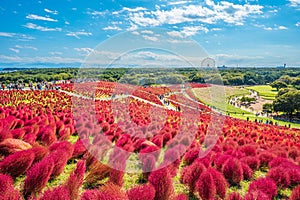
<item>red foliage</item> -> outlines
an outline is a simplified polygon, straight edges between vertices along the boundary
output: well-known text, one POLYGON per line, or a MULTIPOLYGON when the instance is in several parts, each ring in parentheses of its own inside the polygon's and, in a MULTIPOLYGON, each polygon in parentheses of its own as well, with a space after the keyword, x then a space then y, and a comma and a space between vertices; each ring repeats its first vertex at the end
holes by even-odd
POLYGON ((244 200, 270 200, 273 198, 271 198, 266 194, 262 191, 260 190, 255 190, 257 191, 248 192, 245 196, 244 200))
POLYGON ((84 176, 86 168, 85 163, 85 161, 81 160, 77 162, 77 164, 76 169, 71 173, 69 178, 65 184, 65 187, 69 190, 69 194, 72 200, 78 199, 77 198, 79 194, 79 189, 81 186, 84 180, 84 176))
POLYGON ((15 153, 19 151, 30 149, 32 146, 30 144, 18 139, 14 139, 11 138, 7 139, 6 139, 0 143, 0 155, 2 155, 7 156, 7 155, 15 153))
POLYGON ((52 171, 51 177, 52 179, 58 176, 63 172, 65 165, 66 165, 69 158, 69 153, 64 151, 65 150, 57 150, 52 152, 45 158, 49 158, 52 159, 54 163, 54 167, 52 171))
POLYGON ((258 193, 259 192, 265 193, 268 197, 269 199, 273 199, 276 195, 277 193, 277 189, 276 185, 272 179, 266 178, 260 178, 255 181, 254 181, 250 184, 248 193, 253 195, 258 193))
POLYGON ((24 173, 29 169, 34 159, 34 153, 30 150, 26 150, 24 151, 20 151, 6 157, 0 164, 0 173, 7 174, 15 178, 24 173))
POLYGON ((6 175, 0 174, 0 199, 3 200, 20 200, 22 199, 21 196, 18 191, 14 189, 13 182, 12 178, 10 176, 6 175))
POLYGON ((86 146, 84 144, 88 143, 86 142, 88 141, 77 140, 77 141, 74 145, 74 149, 72 157, 75 158, 77 158, 83 155, 87 150, 86 146))
POLYGON ((129 200, 154 200, 155 195, 155 191, 154 187, 150 184, 145 184, 147 185, 143 185, 137 186, 127 191, 127 195, 129 200))
POLYGON ((167 169, 163 168, 163 169, 158 170, 151 173, 148 180, 154 187, 156 192, 154 200, 168 200, 173 198, 174 192, 174 188, 173 188, 171 176, 169 174, 167 169))
POLYGON ((99 180, 101 180, 105 178, 109 177, 110 171, 111 170, 108 166, 103 164, 99 162, 97 162, 90 166, 89 171, 85 178, 85 184, 88 186, 90 186, 94 184, 99 180))
POLYGON ((39 162, 40 161, 46 156, 50 153, 49 152, 48 148, 46 148, 42 146, 37 146, 35 147, 34 147, 30 150, 33 152, 34 152, 35 157, 33 163, 39 162))
POLYGON ((276 183, 277 187, 282 188, 287 188, 290 184, 290 178, 289 174, 286 169, 286 168, 279 166, 280 167, 275 167, 270 169, 267 174, 267 177, 271 179, 276 183))
POLYGON ((23 192, 25 197, 28 197, 35 194, 40 192, 46 185, 46 184, 50 178, 52 172, 54 167, 54 163, 52 159, 50 158, 46 158, 32 166, 27 172, 26 174, 26 178, 24 184, 24 188, 23 192))
POLYGON ((111 169, 110 172, 110 176, 109 181, 110 181, 115 184, 121 187, 123 186, 124 182, 124 172, 116 169, 111 169))
POLYGON ((241 146, 240 149, 241 152, 245 153, 245 155, 250 156, 256 156, 256 153, 257 147, 253 145, 243 145, 245 146, 241 146))
POLYGON ((247 165, 243 163, 242 164, 243 172, 243 176, 245 180, 251 180, 253 175, 253 170, 247 165))
POLYGON ((206 169, 204 165, 200 163, 194 163, 189 166, 185 167, 182 171, 181 178, 181 182, 184 184, 188 185, 190 194, 193 194, 195 189, 197 180, 198 180, 201 175, 206 169))
POLYGON ((246 164, 254 171, 258 170, 260 165, 260 161, 257 157, 253 156, 246 156, 248 157, 244 157, 240 159, 240 161, 246 164))
POLYGON ((194 148, 186 152, 183 158, 184 162, 186 162, 187 165, 189 165, 197 158, 198 158, 200 150, 198 149, 200 148, 194 148))
POLYGON ((71 199, 69 200, 74 199, 74 200, 77 198, 71 198, 70 192, 69 191, 66 187, 62 186, 60 186, 50 190, 50 189, 44 192, 42 196, 38 199, 41 200, 67 200, 71 199))
POLYGON ((202 199, 209 200, 214 200, 217 193, 216 188, 215 182, 213 178, 213 175, 207 171, 206 171, 202 173, 198 180, 196 185, 196 189, 199 194, 199 195, 202 199))
POLYGON ((175 200, 188 200, 189 199, 187 195, 185 194, 181 194, 177 195, 174 199, 175 200))
POLYGON ((216 190, 217 194, 220 198, 224 199, 226 195, 226 191, 228 187, 228 182, 227 184, 226 180, 222 174, 213 168, 210 168, 206 171, 211 174, 213 178, 215 186, 216 186, 216 190))
POLYGON ((100 192, 99 195, 97 199, 110 200, 128 200, 128 198, 125 192, 122 191, 120 187, 110 182, 104 185, 99 188, 100 192))
POLYGON ((260 161, 260 165, 264 167, 268 166, 269 162, 273 160, 275 156, 273 156, 275 155, 269 152, 265 151, 265 152, 260 153, 258 157, 260 161))
POLYGON ((51 152, 58 151, 65 151, 63 152, 67 153, 69 159, 72 156, 74 148, 72 144, 70 142, 64 141, 59 141, 61 142, 56 142, 52 144, 49 148, 49 149, 51 152))
POLYGON ((227 200, 243 200, 243 198, 239 193, 235 192, 231 193, 226 199, 227 200))
POLYGON ((229 158, 224 164, 222 168, 222 171, 225 177, 230 183, 239 185, 239 184, 243 179, 243 170, 241 162, 238 159, 234 158, 229 158))
POLYGON ((300 200, 300 184, 299 186, 295 188, 292 192, 292 194, 290 198, 290 200, 300 200))
POLYGON ((99 190, 95 190, 97 189, 93 190, 87 190, 82 194, 81 199, 82 200, 93 200, 100 199, 99 196, 100 198, 100 194, 99 190))

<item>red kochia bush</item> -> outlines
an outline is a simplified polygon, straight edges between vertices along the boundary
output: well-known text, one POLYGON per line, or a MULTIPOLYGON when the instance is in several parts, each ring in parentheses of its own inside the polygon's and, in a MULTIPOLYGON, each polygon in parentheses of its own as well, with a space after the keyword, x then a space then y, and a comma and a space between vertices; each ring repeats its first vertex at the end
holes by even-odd
POLYGON ((50 153, 49 152, 48 148, 41 146, 38 146, 34 147, 30 150, 34 152, 35 157, 33 163, 33 164, 40 161, 46 156, 50 153))
POLYGON ((13 182, 12 178, 10 176, 6 175, 0 174, 0 199, 3 200, 20 200, 22 199, 18 191, 14 189, 13 182))
POLYGON ((269 152, 263 152, 261 153, 260 153, 258 157, 260 161, 260 166, 264 167, 268 166, 269 162, 272 161, 275 156, 273 156, 275 155, 269 152))
POLYGON ((44 192, 41 198, 38 199, 40 200, 73 200, 73 198, 71 198, 69 190, 66 187, 60 186, 58 187, 57 187, 52 190, 50 190, 50 189, 44 192))
POLYGON ((238 159, 234 158, 229 158, 224 164, 222 168, 222 171, 225 177, 229 182, 233 184, 237 184, 238 185, 243 179, 243 169, 241 163, 238 159))
POLYGON ((263 192, 259 190, 256 191, 248 192, 245 196, 244 200, 270 200, 273 198, 271 198, 266 194, 263 192))
POLYGON ((278 167, 272 168, 268 171, 267 176, 267 177, 271 179, 276 183, 277 187, 282 188, 287 188, 290 184, 290 177, 288 171, 287 172, 286 168, 280 166, 278 167))
POLYGON ((272 179, 266 178, 260 178, 255 181, 254 181, 250 184, 248 192, 251 194, 251 193, 255 192, 260 191, 264 193, 268 196, 269 199, 273 199, 276 195, 277 193, 277 189, 276 185, 272 179))
POLYGON ((175 200, 188 200, 189 199, 187 195, 185 194, 181 194, 177 195, 174 199, 175 200))
POLYGON ((245 180, 251 180, 252 176, 253 176, 253 172, 251 168, 247 165, 244 163, 240 163, 242 164, 243 172, 243 176, 245 180))
POLYGON ((189 166, 185 167, 182 171, 181 180, 182 183, 187 185, 189 186, 189 190, 190 194, 193 194, 196 186, 196 183, 202 173, 206 170, 205 166, 201 163, 194 163, 189 166))
POLYGON ((51 176, 52 179, 58 176, 63 172, 65 165, 66 165, 69 158, 69 153, 66 152, 62 150, 58 150, 53 152, 52 152, 45 158, 51 158, 53 160, 54 164, 54 167, 51 176))
POLYGON ((30 150, 26 150, 24 151, 20 151, 13 154, 5 158, 0 164, 0 173, 7 174, 15 178, 24 173, 28 170, 32 163, 34 159, 34 153, 30 150))
POLYGON ((217 192, 216 191, 216 187, 212 174, 207 171, 206 171, 202 173, 197 182, 196 187, 197 192, 198 190, 199 195, 202 199, 209 200, 214 200, 217 192))
POLYGON ((226 195, 226 191, 228 187, 228 182, 227 184, 226 180, 222 174, 213 168, 210 168, 206 171, 208 172, 212 175, 216 189, 217 194, 220 198, 224 199, 226 195))
POLYGON ((290 200, 299 200, 300 198, 300 184, 299 186, 295 188, 292 192, 292 196, 291 194, 290 200))
POLYGON ((154 187, 150 184, 145 184, 147 185, 143 185, 137 186, 127 191, 127 195, 129 200, 154 200, 155 195, 155 191, 154 187))
POLYGON ((162 168, 162 169, 155 171, 152 172, 149 177, 149 181, 154 187, 156 192, 154 200, 168 200, 173 198, 174 190, 171 177, 169 174, 167 169, 166 168, 162 168))
POLYGON ((110 181, 119 186, 122 187, 124 182, 124 172, 116 169, 111 169, 110 173, 110 177, 109 181, 110 181))
POLYGON ((231 193, 226 199, 227 200, 243 200, 243 198, 239 193, 235 192, 231 193))
POLYGON ((83 182, 84 178, 85 170, 86 170, 85 161, 81 160, 77 162, 77 164, 76 169, 72 172, 69 178, 65 184, 65 186, 69 191, 70 196, 72 200, 78 199, 77 198, 79 193, 79 189, 81 186, 83 182))
POLYGON ((89 144, 90 143, 86 140, 77 140, 77 141, 74 145, 74 149, 72 157, 75 158, 77 158, 83 155, 87 150, 86 146, 84 145, 87 144, 85 145, 89 144))
POLYGON ((14 139, 11 138, 7 139, 6 139, 0 143, 0 154, 5 156, 11 154, 15 153, 19 151, 26 150, 31 148, 31 146, 30 144, 18 139, 14 139))
POLYGON ((67 153, 68 157, 70 158, 72 156, 74 149, 73 145, 69 142, 65 141, 60 141, 62 142, 56 142, 52 144, 49 148, 50 151, 52 152, 60 150, 65 151, 63 152, 67 153))
POLYGON ((258 170, 259 166, 260 166, 260 162, 258 158, 254 156, 246 156, 248 157, 244 157, 240 159, 240 161, 248 165, 251 169, 255 171, 258 170))
POLYGON ((98 198, 96 199, 111 200, 128 200, 128 198, 125 192, 122 191, 120 187, 110 182, 99 188, 100 192, 98 198))
POLYGON ((50 178, 52 172, 54 167, 54 163, 52 159, 50 158, 46 158, 32 166, 27 172, 26 177, 24 184, 24 189, 23 191, 25 198, 37 193, 39 193, 46 185, 46 184, 50 178))
POLYGON ((99 190, 95 190, 97 189, 93 190, 87 190, 82 194, 81 199, 82 200, 94 200, 99 199, 100 194, 99 190))

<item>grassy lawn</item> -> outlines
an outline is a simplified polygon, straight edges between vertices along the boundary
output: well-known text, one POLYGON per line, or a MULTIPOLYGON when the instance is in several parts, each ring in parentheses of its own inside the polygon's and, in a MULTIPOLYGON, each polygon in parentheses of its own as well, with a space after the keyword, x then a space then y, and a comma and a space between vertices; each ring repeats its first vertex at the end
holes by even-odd
POLYGON ((252 90, 253 90, 259 93, 259 94, 263 99, 270 100, 274 100, 276 95, 277 95, 278 92, 276 91, 277 90, 268 85, 261 85, 259 86, 255 86, 247 87, 247 89, 252 90))

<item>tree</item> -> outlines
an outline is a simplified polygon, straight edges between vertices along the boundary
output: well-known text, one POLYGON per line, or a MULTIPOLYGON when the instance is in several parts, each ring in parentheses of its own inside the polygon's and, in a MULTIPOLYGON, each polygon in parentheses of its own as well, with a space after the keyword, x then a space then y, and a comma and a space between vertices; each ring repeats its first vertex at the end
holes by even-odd
POLYGON ((290 91, 276 98, 273 103, 274 111, 277 112, 284 112, 290 115, 291 116, 295 110, 299 110, 300 106, 300 91, 290 91))
POLYGON ((271 103, 267 103, 263 104, 263 111, 268 113, 272 113, 273 109, 273 104, 271 103))
POLYGON ((270 85, 272 88, 276 88, 277 91, 279 91, 279 89, 284 88, 288 87, 287 86, 287 84, 286 83, 282 81, 277 80, 270 84, 270 85))

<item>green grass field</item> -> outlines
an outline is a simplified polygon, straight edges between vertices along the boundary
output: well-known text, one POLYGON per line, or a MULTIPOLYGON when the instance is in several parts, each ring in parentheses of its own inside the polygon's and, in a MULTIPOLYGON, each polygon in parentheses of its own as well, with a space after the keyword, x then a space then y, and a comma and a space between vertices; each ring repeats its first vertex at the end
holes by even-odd
POLYGON ((260 96, 264 99, 269 100, 274 100, 278 92, 276 91, 277 90, 268 85, 259 85, 261 86, 256 86, 246 87, 247 89, 256 91, 257 92, 258 92, 260 96))

